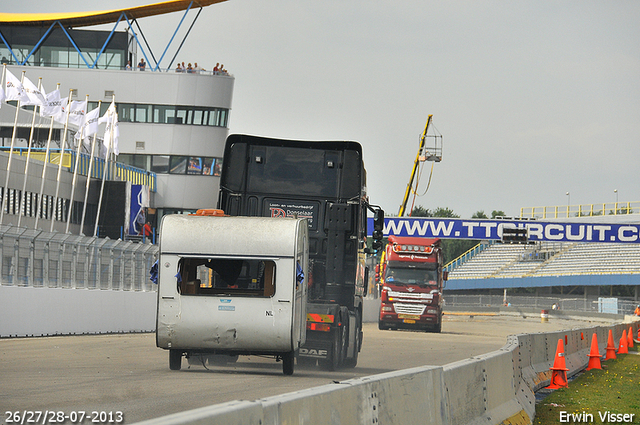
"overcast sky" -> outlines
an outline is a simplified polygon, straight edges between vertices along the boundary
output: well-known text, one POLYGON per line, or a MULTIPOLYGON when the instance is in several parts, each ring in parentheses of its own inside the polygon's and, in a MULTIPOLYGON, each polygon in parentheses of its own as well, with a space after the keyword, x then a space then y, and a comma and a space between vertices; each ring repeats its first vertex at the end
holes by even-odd
MULTIPOLYGON (((433 114, 433 125, 443 137, 443 161, 434 165, 430 190, 414 202, 427 208, 447 207, 466 219, 479 210, 502 210, 509 215, 519 215, 521 207, 575 204, 615 202, 617 188, 619 201, 640 201, 640 49, 640 1, 389 1, 230 0, 204 8, 177 60, 197 63, 209 70, 219 61, 236 77, 230 124, 230 132, 309 140, 357 140, 363 145, 371 203, 382 205, 386 212, 396 215, 408 182, 419 140, 429 114, 433 114)), ((183 14, 140 19, 142 29, 158 58, 183 14)), ((2 12, 33 12, 78 11, 78 1, 36 0, 3 4, 2 12)), ((82 1, 81 10, 100 10, 152 3, 138 0, 82 1)), ((417 190, 423 194, 428 178, 429 162, 417 190)), ((168 66, 176 43, 162 65, 168 66)))

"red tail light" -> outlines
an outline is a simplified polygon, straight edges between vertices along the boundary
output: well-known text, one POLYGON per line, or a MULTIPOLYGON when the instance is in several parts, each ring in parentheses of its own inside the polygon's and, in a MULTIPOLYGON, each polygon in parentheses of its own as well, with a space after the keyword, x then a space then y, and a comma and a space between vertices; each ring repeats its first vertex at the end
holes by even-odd
POLYGON ((310 330, 328 332, 332 329, 331 328, 330 324, 323 323, 307 322, 307 329, 310 330))

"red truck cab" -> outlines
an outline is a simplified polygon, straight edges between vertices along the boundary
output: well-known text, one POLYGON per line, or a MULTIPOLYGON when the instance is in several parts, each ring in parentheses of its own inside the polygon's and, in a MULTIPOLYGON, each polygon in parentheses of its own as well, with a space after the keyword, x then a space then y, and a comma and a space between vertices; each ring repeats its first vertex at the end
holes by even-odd
POLYGON ((415 237, 401 237, 390 235, 378 271, 381 289, 381 302, 379 318, 379 330, 402 328, 440 332, 442 324, 443 290, 447 274, 443 269, 443 255, 439 239, 430 239, 415 237))

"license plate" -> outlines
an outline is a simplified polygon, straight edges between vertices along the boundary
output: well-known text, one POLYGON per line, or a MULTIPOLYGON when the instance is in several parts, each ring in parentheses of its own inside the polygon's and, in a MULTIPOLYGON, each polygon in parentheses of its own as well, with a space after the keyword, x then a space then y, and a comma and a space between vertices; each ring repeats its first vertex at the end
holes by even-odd
POLYGON ((411 324, 415 324, 416 322, 416 320, 410 319, 404 319, 403 322, 406 323, 411 324))
POLYGON ((399 314, 398 317, 400 319, 406 319, 419 320, 420 318, 420 316, 418 315, 413 315, 399 314))

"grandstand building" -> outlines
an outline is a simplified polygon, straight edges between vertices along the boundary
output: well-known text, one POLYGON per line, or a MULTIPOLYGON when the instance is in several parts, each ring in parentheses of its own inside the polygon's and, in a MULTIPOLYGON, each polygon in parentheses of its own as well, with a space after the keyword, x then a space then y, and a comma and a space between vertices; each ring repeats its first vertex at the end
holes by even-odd
MULTIPOLYGON (((171 12, 188 13, 191 8, 203 7, 224 0, 190 1, 175 0, 153 5, 91 14, 83 13, 32 15, 0 14, 0 56, 7 69, 19 78, 23 74, 37 85, 39 78, 48 93, 59 83, 62 97, 70 95, 73 100, 89 99, 88 112, 101 104, 101 116, 115 97, 119 122, 119 153, 117 170, 109 176, 112 191, 106 191, 101 218, 121 214, 122 199, 128 202, 137 195, 131 193, 131 185, 143 185, 143 204, 153 227, 159 225, 159 218, 168 213, 183 213, 216 206, 223 149, 227 135, 234 83, 234 76, 211 71, 176 72, 166 55, 166 66, 161 65, 142 42, 141 29, 130 26, 140 18, 171 12), (77 29, 98 24, 115 24, 113 31, 77 29), (147 63, 144 72, 135 67, 142 59, 147 63), (116 31, 117 24, 129 23, 125 31, 116 31)), ((44 228, 46 220, 54 219, 56 231, 64 231, 67 213, 71 212, 71 233, 80 233, 80 212, 83 206, 86 177, 81 169, 76 191, 72 190, 74 165, 73 146, 65 145, 64 165, 60 183, 56 182, 57 164, 47 164, 42 208, 38 208, 44 156, 32 156, 27 183, 23 184, 26 167, 24 152, 13 155, 3 224, 20 222, 28 228, 33 228, 39 213, 39 228, 44 228), (62 203, 54 206, 53 198, 58 183, 62 203)), ((0 140, 4 149, 0 154, 0 182, 5 182, 16 108, 3 102, 0 112, 0 140)), ((28 108, 19 110, 15 146, 25 149, 30 138, 32 115, 28 108)), ((32 148, 42 151, 48 137, 50 120, 36 117, 32 148)), ((88 203, 94 218, 99 200, 99 175, 93 175, 88 203)), ((64 136, 61 124, 55 124, 52 149, 60 149, 64 136)), ((87 216, 83 233, 93 235, 91 217, 87 216)), ((126 229, 131 216, 124 213, 121 228, 126 229)), ((66 139, 73 140, 74 127, 66 139)))
MULTIPOLYGON (((477 301, 481 295, 485 295, 483 305, 501 303, 532 307, 550 308, 552 304, 562 305, 566 303, 567 308, 588 311, 602 311, 604 300, 616 300, 616 311, 631 314, 640 300, 640 243, 537 242, 532 244, 515 244, 482 242, 460 259, 453 261, 448 265, 449 275, 446 291, 447 302, 452 305, 472 295, 477 301)), ((578 217, 564 221, 604 220, 612 222, 639 223, 639 214, 623 214, 603 217, 578 217)))

